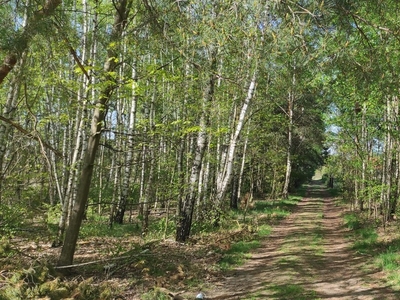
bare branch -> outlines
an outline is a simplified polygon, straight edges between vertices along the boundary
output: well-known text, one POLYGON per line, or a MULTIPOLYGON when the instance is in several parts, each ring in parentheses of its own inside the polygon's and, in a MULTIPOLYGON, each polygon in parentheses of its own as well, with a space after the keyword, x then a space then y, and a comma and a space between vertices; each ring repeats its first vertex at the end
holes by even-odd
POLYGON ((24 134, 28 137, 37 141, 42 144, 43 144, 43 146, 52 151, 59 157, 62 157, 62 155, 58 150, 54 148, 49 144, 43 141, 42 140, 38 135, 35 135, 31 133, 25 129, 19 124, 15 122, 10 119, 0 115, 0 120, 10 125, 15 128, 19 131, 24 134))

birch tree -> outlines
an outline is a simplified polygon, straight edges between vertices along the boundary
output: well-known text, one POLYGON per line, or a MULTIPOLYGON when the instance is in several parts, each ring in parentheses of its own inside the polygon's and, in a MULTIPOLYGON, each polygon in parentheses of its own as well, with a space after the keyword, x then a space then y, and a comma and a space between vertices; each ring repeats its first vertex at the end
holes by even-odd
POLYGON ((137 92, 137 75, 136 64, 134 63, 132 67, 132 91, 130 107, 128 120, 127 139, 125 162, 123 181, 121 195, 121 197, 117 206, 117 210, 116 214, 114 218, 115 222, 122 224, 130 189, 130 185, 132 172, 132 167, 134 159, 134 134, 136 123, 137 92))
POLYGON ((233 169, 233 165, 237 148, 237 145, 240 134, 244 125, 246 115, 251 101, 254 96, 256 85, 257 73, 256 69, 253 74, 248 88, 247 95, 243 103, 236 126, 235 130, 230 139, 227 151, 227 154, 223 162, 223 166, 221 170, 217 176, 216 187, 216 196, 217 208, 220 206, 225 197, 228 187, 229 182, 230 184, 233 169))
POLYGON ((203 94, 201 114, 199 122, 199 131, 197 137, 195 150, 190 172, 188 189, 185 193, 184 199, 180 200, 176 234, 176 241, 185 242, 189 236, 191 230, 194 207, 196 200, 199 178, 204 154, 207 144, 208 137, 207 128, 209 121, 210 110, 214 95, 214 91, 216 80, 215 75, 217 63, 217 53, 218 49, 211 44, 207 50, 209 69, 207 70, 210 74, 208 79, 205 83, 203 94))
POLYGON ((101 92, 93 114, 91 129, 90 135, 88 141, 84 159, 78 187, 76 201, 73 207, 68 227, 66 231, 64 242, 59 260, 59 266, 72 264, 80 227, 86 203, 88 198, 96 155, 98 148, 106 112, 106 106, 110 100, 112 93, 116 87, 116 83, 113 74, 117 65, 118 49, 115 45, 120 45, 120 40, 126 26, 132 2, 127 0, 122 0, 117 4, 114 22, 109 42, 110 43, 103 71, 104 75, 105 85, 101 92))

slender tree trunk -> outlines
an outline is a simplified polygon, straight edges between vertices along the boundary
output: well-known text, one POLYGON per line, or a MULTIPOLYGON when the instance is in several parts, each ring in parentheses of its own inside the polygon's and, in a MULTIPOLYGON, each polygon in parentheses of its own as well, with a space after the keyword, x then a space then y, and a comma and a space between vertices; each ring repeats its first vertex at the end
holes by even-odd
MULTIPOLYGON (((153 187, 152 184, 154 173, 154 163, 155 163, 153 155, 154 151, 151 146, 151 142, 148 144, 144 143, 142 149, 142 165, 141 188, 141 203, 142 207, 141 211, 142 223, 142 233, 143 235, 147 234, 149 224, 149 220, 151 191, 153 187)), ((144 134, 147 135, 148 131, 153 125, 153 115, 154 105, 155 89, 152 95, 151 103, 145 103, 144 114, 144 119, 148 121, 148 125, 144 129, 144 134)))
POLYGON ((250 103, 254 95, 256 86, 256 71, 254 71, 251 81, 249 85, 247 95, 243 104, 241 110, 234 134, 232 136, 228 146, 226 158, 220 171, 217 177, 217 181, 216 204, 219 209, 225 197, 229 183, 230 183, 233 167, 236 151, 237 143, 244 124, 246 115, 249 108, 250 103))
MULTIPOLYGON (((23 58, 16 74, 12 77, 10 87, 7 95, 7 99, 3 109, 2 116, 10 120, 12 120, 17 108, 18 97, 20 89, 20 80, 21 70, 23 63, 23 58)), ((4 158, 6 154, 7 144, 8 139, 9 141, 9 133, 13 130, 11 125, 0 121, 0 202, 1 204, 3 188, 2 185, 5 173, 4 172, 4 158)))
MULTIPOLYGON (((113 159, 114 171, 113 176, 114 176, 112 185, 113 187, 112 199, 112 203, 110 215, 109 220, 109 228, 112 228, 114 221, 115 212, 117 208, 117 200, 121 193, 120 188, 120 184, 121 170, 122 166, 121 165, 120 156, 114 154, 113 159)), ((119 146, 121 142, 120 138, 117 142, 119 146)), ((122 220, 121 223, 119 224, 122 224, 122 220)))
POLYGON ((104 163, 104 147, 102 147, 102 149, 100 151, 100 156, 99 163, 100 167, 99 174, 99 180, 98 191, 99 189, 98 195, 98 199, 97 212, 100 217, 102 213, 103 196, 103 192, 104 186, 103 182, 104 180, 103 175, 104 177, 104 167, 103 169, 104 163))
MULTIPOLYGON (((287 113, 288 117, 288 134, 287 138, 286 161, 286 167, 285 180, 282 193, 282 198, 287 200, 289 193, 290 179, 291 175, 292 165, 292 160, 291 155, 292 149, 293 121, 293 112, 295 96, 294 90, 296 83, 296 77, 293 73, 292 82, 292 88, 289 94, 288 99, 288 109, 287 113)), ((294 66, 294 72, 296 69, 294 66)))
POLYGON ((211 74, 209 77, 204 93, 202 104, 202 113, 200 119, 200 128, 197 137, 197 141, 189 179, 189 183, 188 190, 185 195, 179 206, 176 235, 176 241, 185 242, 190 234, 191 227, 194 208, 194 204, 196 203, 196 192, 198 189, 198 183, 204 154, 207 144, 208 136, 207 131, 207 127, 209 123, 209 112, 214 95, 214 90, 216 79, 214 72, 216 71, 216 49, 212 49, 210 53, 210 70, 211 74))
MULTIPOLYGON (((80 109, 76 110, 75 123, 75 138, 74 147, 69 167, 66 174, 67 182, 65 192, 63 198, 61 199, 62 209, 58 225, 58 231, 57 238, 54 242, 55 245, 60 245, 63 239, 66 226, 73 207, 75 195, 74 191, 76 191, 78 178, 77 178, 80 167, 79 161, 80 163, 79 155, 83 150, 83 144, 85 128, 87 124, 86 121, 87 101, 85 95, 89 85, 88 78, 82 74, 79 79, 81 86, 78 91, 77 96, 77 102, 80 109)), ((87 18, 88 14, 87 0, 82 0, 82 4, 85 12, 83 22, 82 56, 82 61, 85 61, 87 57, 88 47, 87 36, 88 30, 88 22, 87 18)))
MULTIPOLYGON (((398 160, 399 156, 399 139, 395 136, 393 143, 393 157, 395 164, 393 164, 392 171, 393 174, 392 185, 398 185, 400 173, 398 160)), ((399 97, 394 95, 393 100, 392 121, 398 133, 399 130, 398 120, 399 110, 399 97)), ((399 192, 399 187, 397 186, 392 193, 392 197, 390 209, 390 218, 392 219, 396 212, 398 202, 399 192)))
POLYGON ((382 186, 381 195, 382 211, 383 223, 385 227, 387 222, 389 218, 390 207, 391 189, 391 180, 392 150, 391 122, 391 105, 389 97, 388 98, 386 104, 385 119, 387 128, 385 136, 384 153, 384 157, 382 179, 382 186))
POLYGON ((360 201, 360 210, 363 211, 364 209, 364 204, 366 196, 367 196, 366 191, 366 182, 367 162, 369 155, 368 153, 367 140, 366 107, 366 103, 363 104, 363 105, 361 121, 361 132, 362 148, 362 152, 361 156, 362 162, 361 176, 360 193, 361 194, 360 201))
POLYGON ((137 94, 137 89, 136 91, 137 81, 136 68, 135 64, 132 68, 132 76, 133 80, 132 87, 132 98, 129 116, 129 123, 127 133, 127 146, 125 162, 123 181, 122 186, 121 197, 119 202, 117 206, 117 209, 114 220, 117 223, 122 224, 127 204, 127 200, 129 196, 129 192, 130 186, 132 169, 134 154, 134 135, 136 116, 137 94))
MULTIPOLYGON (((106 106, 116 85, 109 73, 114 71, 117 65, 115 58, 119 56, 115 49, 109 49, 107 58, 104 67, 105 80, 108 82, 103 90, 97 103, 93 114, 91 130, 85 153, 75 204, 73 208, 68 227, 66 231, 64 242, 59 260, 59 266, 68 265, 72 264, 76 245, 84 211, 89 194, 95 159, 98 148, 106 112, 106 106)), ((113 28, 109 42, 118 44, 123 32, 127 21, 130 3, 128 5, 128 0, 122 0, 117 4, 115 18, 113 28)))
POLYGON ((242 190, 242 185, 244 173, 246 159, 246 155, 249 137, 249 135, 250 127, 248 123, 248 131, 245 140, 243 148, 243 152, 240 170, 238 181, 238 189, 237 196, 239 200, 241 198, 242 190))
MULTIPOLYGON (((62 195, 62 188, 59 175, 57 171, 57 157, 53 151, 49 151, 48 155, 51 167, 52 181, 54 182, 55 190, 49 188, 50 204, 52 206, 56 204, 56 201, 53 200, 55 195, 57 195, 58 203, 62 203, 63 196, 62 195), (54 194, 53 197, 50 195, 54 194)), ((60 131, 60 126, 55 124, 48 125, 48 135, 50 138, 50 144, 54 146, 58 150, 60 146, 60 143, 57 138, 60 131)), ((54 110, 53 108, 53 104, 56 100, 56 105, 60 105, 60 97, 57 97, 54 86, 53 88, 52 86, 50 96, 47 92, 46 102, 47 110, 50 111, 54 110)), ((60 118, 60 113, 57 109, 56 114, 56 119, 59 120, 60 118)))
POLYGON ((154 158, 154 151, 152 150, 151 149, 149 155, 151 159, 150 163, 150 167, 145 193, 143 200, 143 211, 142 230, 142 234, 147 234, 148 232, 149 225, 150 205, 150 200, 154 198, 152 197, 155 193, 155 191, 153 191, 154 186, 153 184, 154 176, 154 172, 155 162, 153 158, 154 158))

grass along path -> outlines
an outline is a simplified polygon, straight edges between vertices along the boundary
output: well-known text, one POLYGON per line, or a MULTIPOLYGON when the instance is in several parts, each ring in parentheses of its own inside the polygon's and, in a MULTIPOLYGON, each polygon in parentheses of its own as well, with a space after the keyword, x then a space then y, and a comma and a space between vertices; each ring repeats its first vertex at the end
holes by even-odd
POLYGON ((352 251, 350 242, 345 238, 346 232, 342 225, 342 208, 335 205, 335 199, 328 196, 325 188, 315 183, 309 187, 308 195, 299 203, 295 212, 272 229, 271 235, 265 239, 261 247, 255 250, 245 264, 228 273, 225 281, 215 283, 215 288, 206 291, 207 299, 294 299, 298 300, 327 299, 380 299, 400 299, 400 294, 387 287, 376 275, 379 271, 372 269, 366 257, 359 255, 352 251))

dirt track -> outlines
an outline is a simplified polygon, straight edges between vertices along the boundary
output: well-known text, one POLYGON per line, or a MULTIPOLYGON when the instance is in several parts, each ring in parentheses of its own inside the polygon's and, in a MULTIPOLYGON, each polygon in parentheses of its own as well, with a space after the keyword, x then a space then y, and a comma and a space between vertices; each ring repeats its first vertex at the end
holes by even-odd
POLYGON ((251 258, 242 266, 231 272, 224 282, 215 283, 215 289, 206 291, 207 299, 289 299, 294 300, 309 299, 361 299, 365 300, 400 299, 400 293, 392 290, 381 280, 380 271, 375 269, 367 268, 366 258, 357 254, 350 249, 350 242, 345 238, 346 232, 342 225, 342 209, 335 204, 335 199, 327 196, 326 190, 316 183, 310 186, 307 196, 299 204, 295 212, 274 228, 272 234, 264 241, 262 246, 253 253, 251 258))

